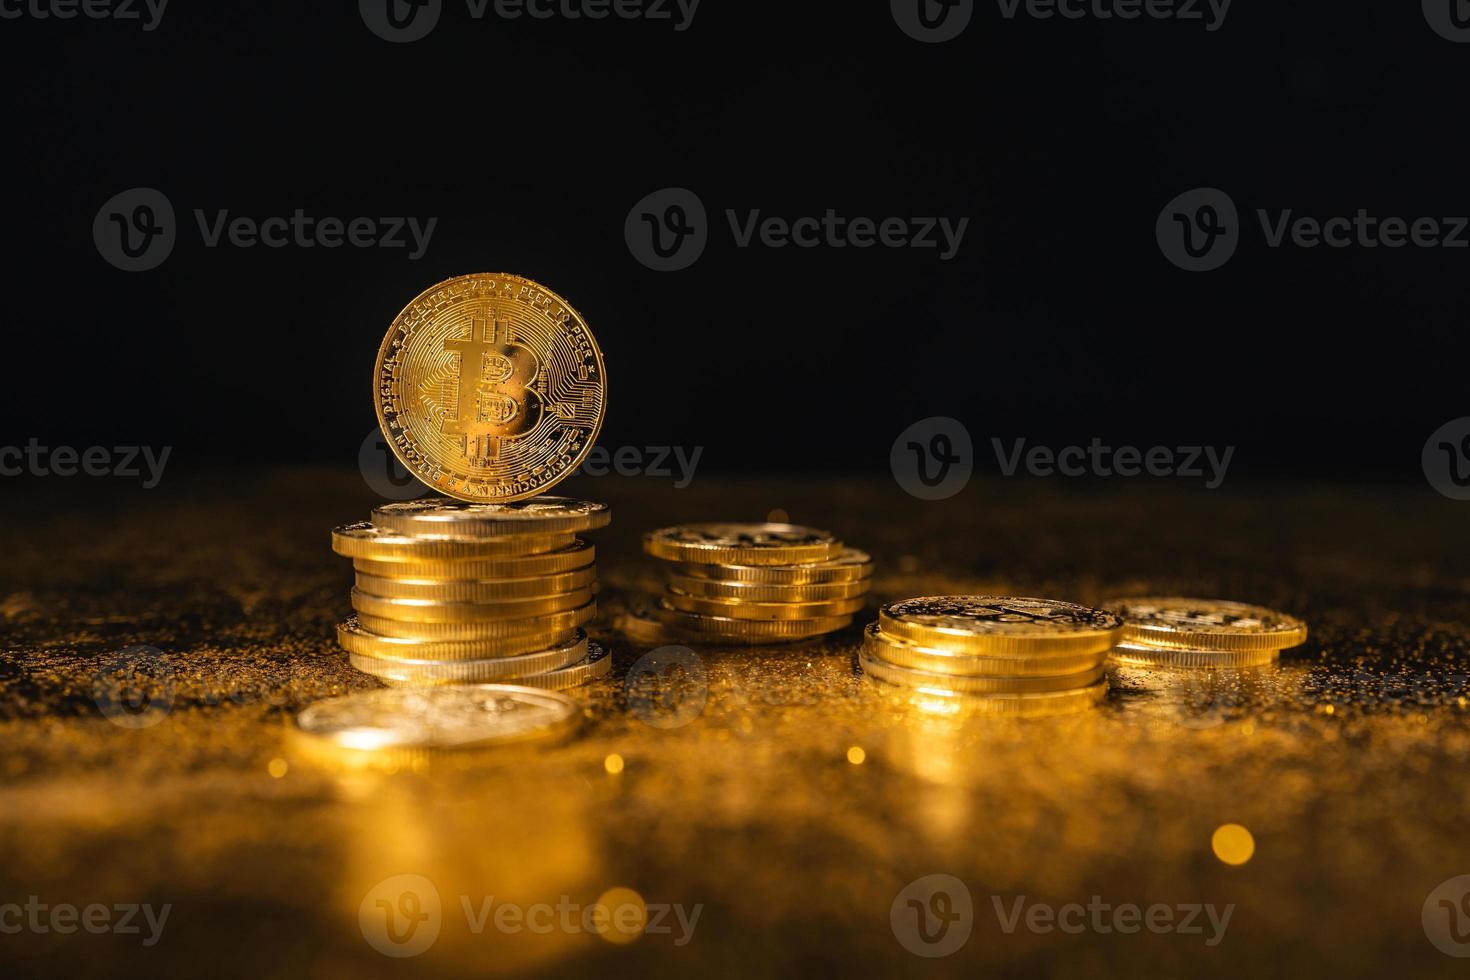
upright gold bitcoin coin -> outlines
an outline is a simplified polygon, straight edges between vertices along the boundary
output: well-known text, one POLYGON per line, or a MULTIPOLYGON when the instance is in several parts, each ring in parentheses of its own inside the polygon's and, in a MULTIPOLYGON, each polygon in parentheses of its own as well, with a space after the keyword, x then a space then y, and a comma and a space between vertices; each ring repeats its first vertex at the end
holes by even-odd
POLYGON ((605 415, 606 387, 602 354, 582 317, 560 296, 533 281, 515 275, 483 273, 457 277, 431 287, 408 304, 392 324, 380 348, 373 381, 379 422, 393 452, 418 479, 443 494, 470 502, 519 500, 545 492, 576 469, 594 444, 605 415))

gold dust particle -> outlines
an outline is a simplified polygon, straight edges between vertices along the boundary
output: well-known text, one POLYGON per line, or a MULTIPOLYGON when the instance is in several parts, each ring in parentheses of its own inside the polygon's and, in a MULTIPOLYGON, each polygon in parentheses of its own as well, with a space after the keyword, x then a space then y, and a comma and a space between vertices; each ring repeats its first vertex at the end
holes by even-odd
POLYGON ((1223 824, 1215 830, 1211 842, 1212 848, 1217 858, 1225 864, 1237 866, 1247 863, 1254 855, 1255 845, 1253 836, 1247 828, 1238 824, 1223 824))
POLYGON ((767 516, 767 522, 772 523, 790 523, 790 518, 787 511, 781 508, 775 508, 770 510, 767 516))
POLYGON ((272 758, 267 766, 267 770, 272 777, 279 779, 285 776, 289 767, 287 761, 281 758, 272 758))
POLYGON ((641 936, 647 922, 647 908, 643 897, 636 891, 622 887, 614 887, 603 893, 594 903, 605 911, 599 915, 603 922, 600 933, 601 937, 608 942, 619 945, 631 943, 641 936))
POLYGON ((1330 716, 1335 714, 1335 705, 1331 704, 1327 704, 1323 709, 1324 713, 1330 716))
POLYGON ((854 765, 862 765, 866 759, 866 752, 861 746, 851 746, 846 753, 846 757, 849 762, 854 765))
POLYGON ((604 766, 607 772, 615 775, 620 773, 624 770, 625 764, 623 757, 615 752, 606 756, 604 760, 604 766))

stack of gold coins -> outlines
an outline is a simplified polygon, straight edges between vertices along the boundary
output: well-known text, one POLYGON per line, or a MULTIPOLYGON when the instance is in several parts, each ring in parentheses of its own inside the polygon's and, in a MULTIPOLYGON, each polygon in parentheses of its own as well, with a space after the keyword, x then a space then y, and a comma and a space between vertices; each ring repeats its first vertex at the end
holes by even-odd
POLYGON ((505 681, 546 689, 566 689, 606 675, 612 661, 581 629, 595 614, 596 577, 593 546, 575 535, 610 523, 610 510, 603 504, 543 495, 510 504, 469 503, 436 498, 378 506, 372 521, 340 527, 332 532, 333 550, 353 560, 357 578, 351 601, 358 615, 338 627, 339 642, 355 667, 392 685, 439 685, 505 681))
POLYGON ((845 627, 865 604, 872 568, 870 557, 846 546, 829 532, 782 523, 701 523, 660 529, 644 536, 644 551, 653 556, 675 564, 656 611, 664 627, 684 639, 752 644, 782 643, 820 636, 845 627))
POLYGON ((1266 608, 1232 601, 1169 597, 1122 599, 1108 605, 1124 619, 1123 638, 1112 654, 1119 663, 1135 666, 1200 667, 1254 667, 1276 662, 1281 651, 1306 642, 1308 626, 1297 618, 1266 608))
POLYGON ((908 599, 882 605, 878 622, 868 625, 859 657, 864 673, 878 682, 964 700, 968 704, 992 713, 1028 716, 1085 709, 1099 703, 1106 695, 1105 661, 1121 634, 1124 622, 1111 612, 1054 600, 1003 596, 941 596, 908 599))

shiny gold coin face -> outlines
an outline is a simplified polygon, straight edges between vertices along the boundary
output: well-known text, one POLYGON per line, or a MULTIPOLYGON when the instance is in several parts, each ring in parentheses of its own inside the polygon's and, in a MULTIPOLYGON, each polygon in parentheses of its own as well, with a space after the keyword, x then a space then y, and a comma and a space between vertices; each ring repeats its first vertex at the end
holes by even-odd
POLYGON ((867 594, 870 585, 866 580, 805 585, 765 585, 746 582, 728 581, 675 574, 670 577, 670 585, 675 591, 689 595, 723 599, 732 599, 744 602, 818 602, 861 598, 867 594))
POLYGON ((475 685, 463 687, 419 688, 377 691, 350 695, 312 704, 298 715, 293 728, 302 735, 350 752, 403 751, 449 752, 566 736, 580 724, 582 713, 578 701, 552 692, 510 685, 475 685))
POLYGON ((391 325, 379 351, 373 380, 378 418, 389 445, 406 468, 429 487, 451 497, 472 502, 521 500, 543 493, 577 469, 595 442, 605 415, 606 385, 602 355, 585 321, 563 298, 541 285, 516 275, 483 273, 457 277, 431 287, 408 304, 391 325))
POLYGON ((1265 666, 1277 662, 1281 652, 1275 649, 1236 651, 1212 650, 1191 650, 1131 642, 1124 642, 1117 645, 1110 656, 1118 663, 1134 666, 1209 668, 1241 668, 1265 666))
POLYGON ((827 617, 847 616, 859 611, 866 602, 862 597, 848 599, 812 602, 759 602, 736 599, 693 596, 670 589, 665 592, 665 601, 675 609, 695 614, 744 620, 808 620, 827 617))
POLYGON ((522 579, 552 575, 590 568, 595 560, 595 547, 587 541, 576 539, 572 544, 546 553, 498 558, 431 560, 382 560, 367 558, 354 559, 354 568, 359 573, 380 577, 401 577, 439 581, 468 581, 522 579))
POLYGON ((367 521, 335 528, 332 532, 332 545, 335 552, 346 557, 386 561, 430 562, 435 561, 496 559, 553 552, 570 547, 576 540, 573 534, 530 535, 491 539, 478 539, 403 535, 380 528, 367 521))
POLYGON ((1049 654, 1001 657, 970 654, 937 647, 925 647, 888 636, 876 622, 864 629, 864 652, 888 663, 942 675, 975 676, 1005 676, 1038 678, 1073 675, 1100 668, 1106 662, 1107 652, 1049 654))
POLYGON ((559 631, 503 636, 478 636, 465 639, 452 639, 390 636, 368 630, 354 616, 337 627, 339 645, 350 654, 382 660, 400 660, 412 662, 430 662, 463 661, 512 657, 537 653, 576 642, 581 632, 574 624, 559 631))
POLYGON ((516 656, 451 661, 407 659, 386 659, 355 653, 349 654, 352 666, 391 685, 398 685, 497 682, 560 669, 588 659, 589 643, 585 632, 579 629, 571 640, 545 650, 516 656))
POLYGON ((373 522, 386 530, 411 535, 432 535, 471 538, 497 538, 528 535, 541 536, 553 534, 582 532, 606 526, 611 522, 611 510, 604 504, 567 498, 543 495, 526 500, 507 503, 475 503, 441 499, 424 499, 378 506, 373 512, 373 522))
POLYGON ((690 638, 700 637, 712 642, 720 640, 749 644, 787 642, 820 636, 846 627, 851 624, 853 616, 849 615, 799 620, 779 620, 773 621, 745 620, 688 613, 674 608, 663 601, 658 608, 659 619, 666 626, 683 633, 690 638))
POLYGON ((568 573, 520 579, 467 581, 375 576, 359 572, 356 576, 356 589, 362 593, 387 598, 419 599, 446 602, 491 602, 526 599, 546 599, 577 590, 584 590, 595 584, 595 569, 588 568, 568 573))
POLYGON ((1078 673, 1053 677, 1015 677, 958 675, 940 674, 890 663, 864 652, 859 657, 860 665, 865 673, 893 683, 919 687, 932 687, 970 694, 1037 694, 1088 688, 1104 679, 1105 671, 1101 665, 1078 673))
POLYGON ((588 657, 578 663, 559 669, 518 679, 517 684, 547 690, 564 690, 590 683, 608 675, 612 666, 612 659, 607 650, 596 644, 592 644, 588 657))
POLYGON ((461 622, 430 622, 393 619, 377 615, 359 612, 357 619, 361 627, 380 636, 427 640, 482 640, 513 637, 535 637, 542 641, 537 649, 543 649, 555 642, 550 638, 559 637, 577 627, 583 626, 595 616, 595 603, 591 602, 576 609, 531 618, 461 622))
POLYGON ((1112 613, 1067 602, 1025 597, 989 596, 940 596, 909 599, 884 605, 880 610, 880 627, 885 634, 917 644, 991 656, 1054 653, 1083 653, 1107 651, 1119 638, 1123 627, 1121 618, 1112 613))
POLYGON ((1125 620, 1124 640, 1159 646, 1210 651, 1248 651, 1279 650, 1303 644, 1307 638, 1307 625, 1300 620, 1268 608, 1230 601, 1173 597, 1165 598, 1150 597, 1118 600, 1110 605, 1125 620))
POLYGON ((869 579, 873 570, 873 562, 869 555, 854 548, 844 548, 837 557, 826 561, 774 566, 684 563, 677 566, 676 573, 683 576, 743 583, 774 585, 811 585, 831 583, 851 583, 869 579))
POLYGON ((476 623, 512 621, 558 613, 578 608, 592 601, 591 590, 584 589, 544 598, 511 599, 489 602, 458 602, 423 599, 389 598, 366 594, 355 588, 350 595, 353 606, 358 613, 415 623, 476 623))
POLYGON ((644 551, 651 555, 668 560, 700 564, 781 565, 827 561, 838 556, 842 550, 841 542, 828 532, 790 524, 758 523, 702 523, 665 528, 648 533, 644 539, 644 551))

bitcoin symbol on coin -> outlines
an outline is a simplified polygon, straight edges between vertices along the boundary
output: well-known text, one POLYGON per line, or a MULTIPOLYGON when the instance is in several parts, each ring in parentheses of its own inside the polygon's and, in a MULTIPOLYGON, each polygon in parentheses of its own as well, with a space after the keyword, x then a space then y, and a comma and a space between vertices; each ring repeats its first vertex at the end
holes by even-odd
POLYGON ((501 439, 512 440, 534 429, 541 419, 543 404, 540 394, 532 387, 540 373, 540 359, 528 348, 511 340, 509 326, 498 319, 472 318, 469 338, 448 338, 444 343, 445 352, 459 354, 457 419, 445 421, 444 432, 465 438, 464 455, 477 465, 491 464, 500 457, 501 439))

